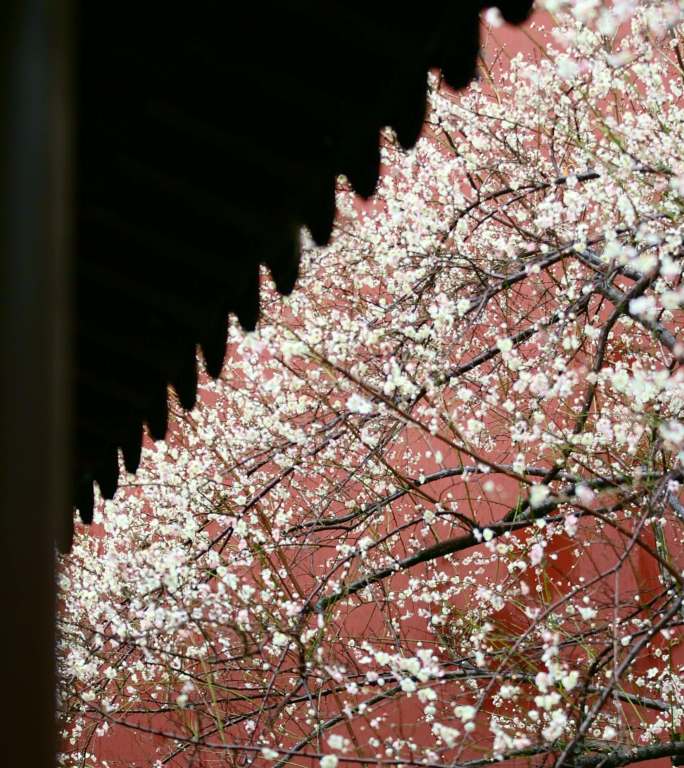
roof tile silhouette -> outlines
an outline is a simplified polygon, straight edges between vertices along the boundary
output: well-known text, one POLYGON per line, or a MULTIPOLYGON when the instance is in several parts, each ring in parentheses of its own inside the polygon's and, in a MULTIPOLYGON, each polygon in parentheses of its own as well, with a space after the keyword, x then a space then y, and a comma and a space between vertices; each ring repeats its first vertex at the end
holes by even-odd
MULTIPOLYGON (((247 330, 255 327, 259 310, 259 266, 267 265, 281 294, 291 292, 297 279, 299 230, 305 224, 318 244, 329 241, 335 210, 335 176, 344 173, 360 196, 371 196, 379 175, 379 129, 391 125, 406 149, 416 142, 425 116, 427 71, 438 66, 451 87, 462 88, 474 77, 479 43, 479 12, 486 3, 462 0, 403 6, 369 0, 295 0, 237 4, 199 0, 189 5, 122 1, 112 5, 79 0, 76 75, 76 229, 75 457, 74 502, 86 523, 93 518, 93 480, 106 498, 115 494, 119 472, 118 450, 122 449, 126 470, 134 473, 139 463, 144 423, 154 439, 166 436, 168 386, 172 385, 185 409, 194 407, 197 384, 196 350, 199 345, 210 375, 218 377, 224 361, 228 314, 233 313, 247 330)), ((500 0, 498 5, 506 21, 518 24, 529 14, 533 0, 500 0)))

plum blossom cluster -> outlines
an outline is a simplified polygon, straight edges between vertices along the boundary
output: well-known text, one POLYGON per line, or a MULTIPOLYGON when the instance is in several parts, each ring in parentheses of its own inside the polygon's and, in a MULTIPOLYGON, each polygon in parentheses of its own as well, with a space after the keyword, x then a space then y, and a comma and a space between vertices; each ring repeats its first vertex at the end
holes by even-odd
POLYGON ((94 529, 81 532, 60 570, 60 766, 271 765, 483 766, 506 761, 591 768, 684 754, 683 602, 684 586, 684 24, 676 2, 547 1, 548 14, 529 30, 535 49, 503 63, 506 50, 494 48, 477 83, 455 95, 433 78, 426 133, 412 153, 402 154, 388 134, 383 141, 384 175, 374 204, 362 208, 342 183, 335 240, 322 251, 305 242, 301 281, 293 296, 283 301, 265 283, 264 318, 252 335, 230 327, 227 365, 219 381, 202 380, 201 404, 190 414, 177 408, 169 441, 146 446, 142 467, 112 502, 99 504, 94 529))

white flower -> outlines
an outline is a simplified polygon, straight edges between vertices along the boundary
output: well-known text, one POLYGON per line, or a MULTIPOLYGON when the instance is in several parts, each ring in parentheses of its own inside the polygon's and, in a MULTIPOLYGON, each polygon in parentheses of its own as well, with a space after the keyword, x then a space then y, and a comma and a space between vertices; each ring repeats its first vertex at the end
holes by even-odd
POLYGON ((403 678, 401 681, 400 686, 402 690, 407 693, 414 693, 417 687, 415 681, 410 678, 403 678))
POLYGON ((579 678, 579 674, 575 669, 562 677, 561 681, 564 688, 569 691, 574 689, 578 682, 579 678))
POLYGON ((437 723, 433 724, 433 732, 446 743, 447 747, 451 748, 456 744, 456 740, 460 733, 457 729, 437 723))
POLYGON ((579 66, 577 62, 565 55, 562 55, 558 57, 556 66, 559 77, 564 80, 571 80, 575 78, 579 72, 579 66))
POLYGON ((617 391, 622 392, 626 391, 629 384, 629 377, 627 373, 623 368, 619 370, 615 371, 611 378, 611 382, 613 386, 617 391))
POLYGON ((504 684, 499 688, 499 694, 503 700, 507 700, 514 699, 519 694, 521 690, 519 686, 504 684))
POLYGON ((556 691, 552 691, 552 692, 542 695, 535 696, 534 700, 536 705, 546 711, 550 711, 557 706, 561 699, 560 694, 556 691))
POLYGON ((684 173, 670 179, 670 184, 671 187, 679 196, 684 197, 684 173))
POLYGON ((340 750, 344 749, 345 745, 345 738, 338 734, 331 734, 328 738, 328 744, 331 749, 340 750))
POLYGON ((278 752, 270 748, 264 747, 261 751, 261 755, 267 760, 271 761, 277 759, 279 754, 278 752))
POLYGON ((549 384, 548 377, 542 372, 538 372, 532 379, 530 383, 530 391, 535 395, 540 396, 547 395, 549 388, 549 384))
POLYGON ((513 348, 513 343, 512 339, 508 338, 501 338, 497 340, 496 345, 499 350, 503 353, 510 352, 513 348))
POLYGON ((456 306, 456 310, 459 316, 462 317, 466 314, 469 309, 471 304, 470 299, 462 298, 457 301, 456 306))
POLYGON ((587 505, 591 503, 594 499, 595 495, 592 489, 587 485, 583 483, 575 485, 575 494, 579 500, 582 504, 587 505))
POLYGON ((333 755, 326 755, 321 758, 320 763, 320 768, 337 768, 338 760, 337 756, 333 755))
POLYGON ((539 543, 535 543, 531 548, 529 553, 529 557, 530 563, 534 566, 538 565, 543 560, 544 554, 544 547, 539 543))
POLYGON ((418 691, 418 698, 422 703, 426 703, 437 699, 437 693, 431 688, 427 687, 422 689, 418 691))
POLYGON ((535 679, 535 684, 540 691, 546 692, 553 683, 553 679, 547 672, 541 671, 536 674, 535 679))
POLYGON ((476 434, 482 431, 485 426, 483 422, 477 419, 471 418, 467 420, 467 429, 469 433, 476 434))
POLYGON ((598 6, 600 6, 601 0, 574 0, 572 7, 572 13, 577 19, 586 23, 595 17, 598 6))
POLYGON ((561 710, 554 710, 551 714, 549 725, 541 731, 543 736, 549 742, 554 741, 562 735, 567 723, 567 715, 561 710))
POLYGON ((349 411, 353 413, 366 414, 372 413, 373 409, 373 404, 369 401, 357 393, 355 393, 349 397, 346 404, 349 411))
POLYGON ((630 300, 629 305, 629 310, 630 314, 649 319, 653 318, 656 313, 656 307, 654 298, 651 296, 641 296, 630 300))
POLYGON ((488 8, 484 15, 485 23, 489 25, 494 28, 498 28, 502 26, 504 22, 503 16, 498 8, 492 7, 493 8, 488 8))
POLYGON ((530 487, 530 504, 533 509, 541 506, 546 500, 550 494, 550 490, 547 485, 537 484, 530 487))
POLYGON ((663 439, 675 447, 680 447, 684 442, 684 424, 678 421, 670 420, 669 422, 663 423, 659 426, 659 431, 663 439))
POLYGON ((564 520, 564 530, 568 536, 573 537, 576 535, 579 519, 576 515, 572 514, 568 514, 564 520))
POLYGON ((473 720, 475 716, 477 711, 475 707, 471 705, 462 705, 454 708, 454 712, 457 717, 464 723, 468 722, 473 720))

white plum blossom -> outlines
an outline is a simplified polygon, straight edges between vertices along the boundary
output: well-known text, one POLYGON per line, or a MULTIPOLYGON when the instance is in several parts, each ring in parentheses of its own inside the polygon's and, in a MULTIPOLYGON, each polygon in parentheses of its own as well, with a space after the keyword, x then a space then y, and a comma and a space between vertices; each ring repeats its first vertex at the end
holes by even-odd
POLYGON ((585 606, 578 606, 577 610, 583 620, 587 621, 592 619, 596 617, 597 611, 593 607, 585 606))
POLYGON ((477 712, 476 708, 471 705, 462 705, 454 708, 454 714, 462 721, 460 722, 466 723, 474 719, 477 712))
POLYGON ((535 543, 530 549, 529 557, 531 565, 535 566, 539 565, 542 561, 544 557, 544 549, 543 545, 539 543, 535 543))
POLYGON ((355 393, 349 397, 346 404, 349 411, 353 413, 368 414, 372 412, 373 406, 371 402, 357 393, 355 393))
MULTIPOLYGON (((446 766, 470 761, 555 764, 561 759, 588 765, 635 750, 634 762, 646 760, 654 746, 666 755, 684 720, 682 599, 684 564, 684 105, 682 8, 669 0, 549 0, 525 31, 526 49, 499 48, 498 13, 487 14, 481 79, 456 94, 431 74, 427 123, 415 149, 404 153, 389 131, 381 136, 382 177, 373 200, 362 204, 340 178, 334 238, 322 249, 302 233, 301 280, 287 301, 277 296, 266 269, 261 273, 262 317, 250 335, 229 323, 225 370, 212 382, 198 359, 199 405, 185 413, 171 392, 168 439, 163 444, 144 439, 140 470, 125 479, 114 501, 97 503, 93 528, 78 527, 71 555, 59 558, 59 768, 121 764, 280 764, 446 766)), ((391 46, 392 26, 377 18, 391 46)), ((276 98, 273 140, 279 142, 276 98)))
POLYGON ((554 741, 561 737, 565 730, 568 720, 567 715, 563 710, 557 709, 551 713, 549 722, 547 726, 543 728, 542 733, 545 739, 550 742, 554 741))
POLYGON ((532 486, 530 490, 530 504, 533 509, 542 506, 550 496, 550 489, 545 485, 538 484, 532 486))
POLYGON ((345 747, 345 738, 338 734, 331 734, 328 738, 328 744, 331 749, 339 750, 343 750, 345 747))

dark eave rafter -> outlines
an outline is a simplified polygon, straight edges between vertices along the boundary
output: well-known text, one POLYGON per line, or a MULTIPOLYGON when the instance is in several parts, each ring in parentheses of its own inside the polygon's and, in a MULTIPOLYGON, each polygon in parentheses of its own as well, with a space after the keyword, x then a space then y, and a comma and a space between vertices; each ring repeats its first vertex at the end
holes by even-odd
MULTIPOLYGON (((333 225, 335 176, 345 173, 358 193, 371 196, 379 174, 379 129, 390 124, 405 147, 415 144, 424 119, 428 69, 438 66, 451 86, 462 87, 474 76, 478 48, 481 2, 461 0, 396 9, 381 2, 303 0, 240 4, 203 0, 188 6, 132 2, 102 3, 76 2, 75 155, 75 241, 76 285, 74 501, 86 523, 92 519, 94 480, 106 498, 116 492, 121 448, 127 470, 137 469, 144 424, 155 439, 166 435, 168 385, 174 387, 185 409, 194 406, 197 385, 196 350, 199 344, 211 375, 219 375, 225 354, 227 317, 232 312, 247 329, 255 326, 259 311, 258 266, 266 264, 282 294, 292 290, 297 276, 299 228, 306 224, 319 244, 327 242, 333 225)), ((532 0, 500 0, 499 6, 506 19, 517 24, 529 14, 532 0)))

